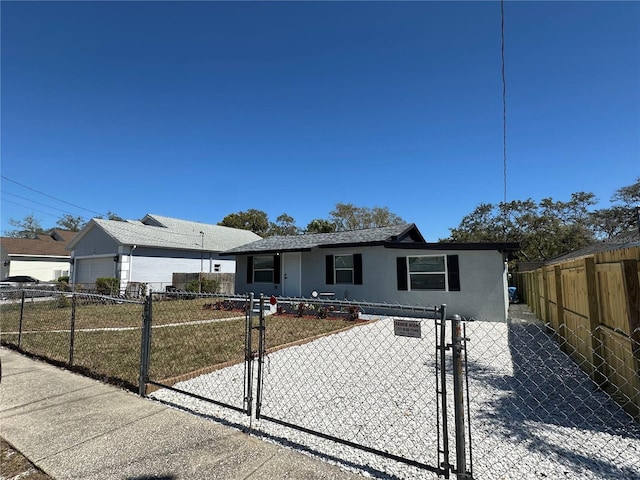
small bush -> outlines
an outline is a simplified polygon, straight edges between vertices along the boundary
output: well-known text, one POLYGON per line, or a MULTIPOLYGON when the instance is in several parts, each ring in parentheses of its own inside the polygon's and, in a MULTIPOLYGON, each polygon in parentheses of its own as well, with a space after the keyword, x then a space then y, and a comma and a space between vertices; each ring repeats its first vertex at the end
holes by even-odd
POLYGON ((56 306, 59 308, 66 308, 71 306, 71 301, 66 296, 62 295, 61 295, 56 298, 56 306))
POLYGON ((71 289, 69 285, 69 276, 62 276, 57 279, 57 284, 56 286, 58 291, 71 291, 71 289))
POLYGON ((99 294, 106 295, 112 295, 119 292, 119 280, 114 277, 100 277, 96 279, 96 290, 99 294))
POLYGON ((187 283, 185 289, 186 291, 195 293, 199 292, 204 293, 217 293, 220 287, 220 283, 218 280, 203 278, 201 280, 195 279, 187 283))

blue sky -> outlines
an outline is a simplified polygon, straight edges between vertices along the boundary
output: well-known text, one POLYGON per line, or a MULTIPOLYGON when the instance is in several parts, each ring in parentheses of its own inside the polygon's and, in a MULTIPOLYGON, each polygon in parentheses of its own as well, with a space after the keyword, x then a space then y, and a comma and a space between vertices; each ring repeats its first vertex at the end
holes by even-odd
MULTIPOLYGON (((386 207, 409 222, 416 223, 428 241, 438 241, 479 204, 503 201, 503 136, 500 19, 500 2, 1 2, 1 110, 2 232, 12 229, 7 220, 33 215, 49 228, 65 213, 89 217, 110 212, 136 220, 149 213, 217 224, 227 214, 254 208, 265 211, 272 221, 286 211, 302 228, 313 218, 327 218, 337 202, 364 207, 386 207)), ((640 174, 640 2, 505 2, 505 37, 507 112, 507 199, 568 200, 574 191, 594 192, 605 208, 616 189, 633 183, 640 174)))

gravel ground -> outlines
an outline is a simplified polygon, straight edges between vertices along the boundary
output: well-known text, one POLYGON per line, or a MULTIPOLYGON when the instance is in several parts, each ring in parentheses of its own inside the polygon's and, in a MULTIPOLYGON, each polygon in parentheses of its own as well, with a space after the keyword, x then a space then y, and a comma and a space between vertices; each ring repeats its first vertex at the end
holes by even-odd
MULTIPOLYGON (((471 455, 467 454, 467 466, 472 465, 475 480, 522 479, 640 479, 640 426, 604 393, 595 390, 588 377, 560 351, 541 326, 523 316, 508 323, 490 322, 471 322, 466 326, 471 440, 471 455)), ((278 351, 269 355, 266 362, 261 414, 393 454, 433 467, 441 463, 442 429, 438 427, 437 377, 434 326, 431 320, 421 320, 422 339, 393 336, 393 319, 387 318, 302 345, 278 351)), ((267 440, 278 442, 368 476, 391 479, 438 478, 435 474, 268 421, 252 419, 251 424, 254 434, 267 440)), ((238 406, 243 386, 244 365, 236 366, 179 383, 174 387, 238 406)), ((240 428, 249 425, 249 417, 176 392, 161 390, 152 394, 154 398, 240 428)), ((446 369, 450 445, 454 446, 451 366, 448 362, 446 369)), ((449 460, 455 464, 455 453, 452 449, 449 460)))

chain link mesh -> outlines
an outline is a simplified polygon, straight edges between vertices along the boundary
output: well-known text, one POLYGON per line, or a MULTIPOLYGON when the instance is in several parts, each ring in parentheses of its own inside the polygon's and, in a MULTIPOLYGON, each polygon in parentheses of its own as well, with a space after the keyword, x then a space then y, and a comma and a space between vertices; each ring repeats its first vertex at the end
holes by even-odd
MULTIPOLYGON (((242 367, 245 360, 245 324, 248 304, 246 297, 238 297, 178 292, 174 293, 154 294, 149 379, 158 386, 170 387, 181 392, 199 396, 239 409, 244 409, 244 371, 242 367), (228 369, 237 364, 240 369, 228 369)), ((170 399, 171 395, 157 393, 156 398, 170 399)))
MULTIPOLYGON (((509 323, 471 322, 467 325, 467 347, 472 449, 474 462, 474 478, 519 478, 640 479, 640 426, 624 408, 630 405, 623 395, 611 395, 597 385, 588 374, 592 369, 582 356, 568 355, 565 340, 548 324, 541 323, 524 305, 511 305, 509 323), (614 398, 623 399, 618 404, 614 398)), ((565 334, 569 333, 567 325, 562 325, 565 334)))
POLYGON ((2 344, 71 368, 82 373, 133 389, 138 383, 140 337, 142 316, 142 302, 116 297, 45 290, 16 290, 5 293, 6 298, 0 303, 2 344))
MULTIPOLYGON (((262 398, 255 432, 374 476, 402 478, 434 478, 437 474, 384 459, 380 463, 367 451, 331 447, 329 439, 301 435, 283 423, 399 456, 415 464, 441 468, 444 433, 448 434, 452 453, 455 442, 451 352, 443 349, 446 402, 437 400, 442 391, 437 345, 451 340, 439 338, 436 319, 412 317, 420 327, 420 338, 402 337, 394 334, 394 318, 412 318, 411 308, 378 309, 301 299, 279 303, 265 319, 265 351, 261 383, 247 392, 247 363, 255 365, 259 345, 258 312, 249 312, 247 298, 174 292, 153 295, 149 382, 154 389, 166 386, 152 395, 183 406, 189 403, 176 390, 241 410, 260 387, 262 398), (253 315, 252 338, 246 359, 246 315, 253 315)), ((466 462, 475 479, 640 479, 640 427, 637 407, 640 396, 637 361, 632 340, 639 332, 620 333, 608 328, 589 333, 578 323, 539 320, 525 305, 511 305, 509 322, 464 321, 467 394, 465 398, 466 462)), ((143 306, 139 300, 62 292, 17 291, 3 293, 0 323, 2 344, 134 389, 138 383, 143 306)), ((244 415, 244 424, 253 421, 244 415)))

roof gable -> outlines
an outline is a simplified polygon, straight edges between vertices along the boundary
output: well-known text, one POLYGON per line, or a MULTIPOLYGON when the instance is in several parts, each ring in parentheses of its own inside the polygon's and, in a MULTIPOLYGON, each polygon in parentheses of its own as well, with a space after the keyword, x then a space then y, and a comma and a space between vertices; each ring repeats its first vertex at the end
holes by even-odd
POLYGON ((337 232, 268 237, 255 242, 225 251, 223 255, 229 255, 259 253, 271 253, 287 251, 306 251, 316 248, 328 248, 337 247, 382 245, 392 243, 403 243, 424 242, 422 235, 414 224, 404 224, 395 226, 337 232))
POLYGON ((204 250, 217 252, 255 241, 261 238, 253 232, 227 227, 183 220, 155 215, 148 214, 140 221, 131 220, 121 221, 98 219, 92 219, 74 241, 69 244, 68 248, 72 249, 92 228, 99 228, 112 238, 117 244, 184 250, 204 250))

